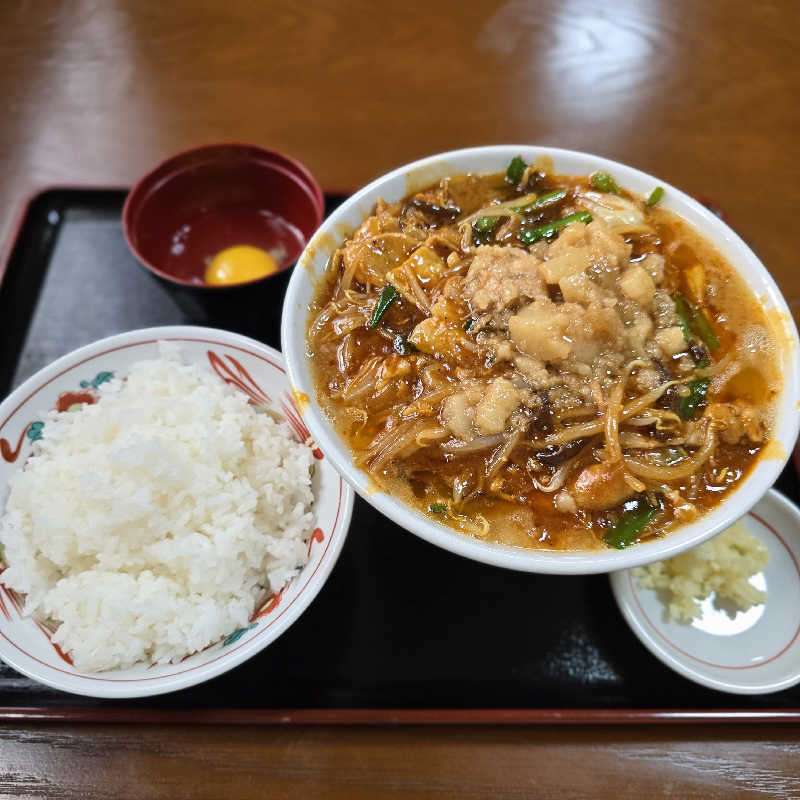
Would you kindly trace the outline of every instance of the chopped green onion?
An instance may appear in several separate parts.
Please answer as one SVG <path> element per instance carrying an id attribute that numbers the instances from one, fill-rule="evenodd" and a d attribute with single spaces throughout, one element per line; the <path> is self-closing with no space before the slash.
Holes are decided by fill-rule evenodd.
<path id="1" fill-rule="evenodd" d="M 466 333 L 470 330 L 475 323 L 475 318 L 469 317 L 463 324 L 462 328 Z"/>
<path id="2" fill-rule="evenodd" d="M 645 202 L 648 207 L 653 207 L 662 199 L 664 195 L 664 191 L 663 187 L 659 186 L 653 190 Z"/>
<path id="3" fill-rule="evenodd" d="M 391 284 L 387 284 L 383 290 L 377 302 L 372 315 L 367 324 L 367 328 L 375 328 L 390 306 L 399 295 L 398 291 Z"/>
<path id="4" fill-rule="evenodd" d="M 442 514 L 447 512 L 447 506 L 444 504 L 430 504 L 429 507 L 429 512 L 433 513 Z"/>
<path id="5" fill-rule="evenodd" d="M 512 211 L 523 214 L 535 210 L 542 209 L 560 201 L 566 197 L 567 189 L 558 189 L 540 196 L 529 203 L 518 207 L 512 207 Z"/>
<path id="6" fill-rule="evenodd" d="M 607 173 L 603 171 L 595 171 L 590 177 L 590 181 L 592 186 L 602 192 L 620 195 L 620 188 L 612 177 Z"/>
<path id="7" fill-rule="evenodd" d="M 687 420 L 693 419 L 699 406 L 705 402 L 707 391 L 711 382 L 706 379 L 699 379 L 688 382 L 687 386 L 689 393 L 679 399 L 677 407 L 677 412 L 682 419 Z"/>
<path id="8" fill-rule="evenodd" d="M 506 176 L 508 181 L 516 185 L 520 182 L 527 166 L 520 156 L 515 156 L 511 161 L 506 171 Z"/>
<path id="9" fill-rule="evenodd" d="M 529 245 L 542 239 L 551 237 L 561 229 L 575 222 L 582 222 L 587 223 L 592 220 L 591 214 L 586 211 L 581 211 L 550 223 L 533 228 L 520 229 L 519 238 L 522 243 Z"/>
<path id="10" fill-rule="evenodd" d="M 713 330 L 709 320 L 702 310 L 698 308 L 694 308 L 692 318 L 693 327 L 705 345 L 711 350 L 717 350 L 720 346 L 719 340 Z"/>
<path id="11" fill-rule="evenodd" d="M 604 536 L 604 540 L 608 545 L 617 549 L 623 549 L 630 545 L 638 535 L 652 519 L 659 510 L 658 506 L 651 506 L 647 500 L 642 497 L 628 505 L 633 506 L 623 514 L 609 532 Z"/>
<path id="12" fill-rule="evenodd" d="M 488 232 L 494 230 L 500 222 L 501 217 L 485 216 L 478 218 L 475 224 L 476 229 L 481 232 Z"/>
<path id="13" fill-rule="evenodd" d="M 393 346 L 396 353 L 403 355 L 407 355 L 413 352 L 417 352 L 418 350 L 404 335 L 397 335 L 393 341 Z"/>
<path id="14" fill-rule="evenodd" d="M 677 314 L 679 319 L 679 323 L 685 339 L 689 344 L 695 337 L 692 330 L 690 321 L 691 313 L 688 302 L 681 295 L 675 295 L 674 300 Z"/>
<path id="15" fill-rule="evenodd" d="M 687 342 L 691 343 L 694 339 L 700 339 L 711 351 L 719 348 L 720 344 L 709 320 L 702 310 L 694 306 L 681 295 L 675 295 L 674 300 L 681 329 Z"/>

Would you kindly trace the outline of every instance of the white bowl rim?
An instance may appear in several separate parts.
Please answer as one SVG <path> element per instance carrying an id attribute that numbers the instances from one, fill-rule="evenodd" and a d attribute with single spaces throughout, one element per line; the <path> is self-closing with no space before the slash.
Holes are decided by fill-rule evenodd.
<path id="1" fill-rule="evenodd" d="M 256 655 L 278 638 L 303 614 L 325 584 L 339 557 L 348 533 L 355 495 L 346 480 L 341 482 L 340 514 L 332 533 L 330 544 L 304 589 L 276 622 L 260 636 L 253 637 L 206 663 L 188 668 L 177 674 L 124 680 L 113 678 L 113 671 L 98 673 L 74 673 L 52 668 L 49 664 L 21 649 L 17 643 L 1 634 L 13 651 L 0 653 L 0 659 L 19 672 L 47 686 L 73 694 L 100 698 L 123 699 L 160 695 L 200 684 L 227 672 Z M 27 400 L 65 372 L 120 345 L 136 346 L 166 340 L 198 341 L 259 352 L 280 369 L 285 370 L 285 360 L 281 353 L 268 345 L 234 332 L 209 327 L 186 325 L 166 325 L 131 330 L 99 339 L 67 353 L 36 372 L 11 392 L 0 404 L 0 423 L 4 424 Z M 30 661 L 43 666 L 31 666 Z"/>
<path id="2" fill-rule="evenodd" d="M 635 168 L 594 154 L 554 147 L 516 144 L 467 148 L 435 154 L 399 167 L 377 178 L 349 198 L 327 218 L 302 253 L 288 285 L 282 313 L 281 332 L 282 349 L 293 388 L 309 397 L 302 410 L 304 420 L 322 450 L 359 495 L 395 523 L 433 544 L 473 560 L 514 570 L 553 574 L 597 574 L 633 567 L 671 557 L 721 532 L 749 510 L 773 484 L 787 462 L 800 430 L 800 416 L 797 412 L 800 395 L 800 339 L 791 312 L 772 276 L 748 245 L 727 224 L 693 198 L 664 181 Z M 585 164 L 583 170 L 571 174 L 587 174 L 600 168 L 609 172 L 627 189 L 634 183 L 652 188 L 662 186 L 666 192 L 660 204 L 687 220 L 694 228 L 703 223 L 706 237 L 716 249 L 736 249 L 741 256 L 734 266 L 746 281 L 742 265 L 757 276 L 766 293 L 765 304 L 776 309 L 783 321 L 787 343 L 781 354 L 791 367 L 784 375 L 784 388 L 776 403 L 776 442 L 783 449 L 778 457 L 761 458 L 750 474 L 728 498 L 708 514 L 661 539 L 643 543 L 623 550 L 548 552 L 534 549 L 526 550 L 477 540 L 436 522 L 381 491 L 365 473 L 353 465 L 349 451 L 331 427 L 316 400 L 307 363 L 305 336 L 308 308 L 298 298 L 305 285 L 310 284 L 309 267 L 331 236 L 337 243 L 343 239 L 347 214 L 363 205 L 361 217 L 371 209 L 381 188 L 400 178 L 408 179 L 416 172 L 431 176 L 428 185 L 438 179 L 433 168 L 440 166 L 439 175 L 447 174 L 448 160 L 482 160 L 497 165 L 458 170 L 480 172 L 500 171 L 502 163 L 518 153 L 529 162 L 542 155 L 551 156 L 560 172 L 570 174 L 569 170 L 558 166 L 562 162 Z"/>

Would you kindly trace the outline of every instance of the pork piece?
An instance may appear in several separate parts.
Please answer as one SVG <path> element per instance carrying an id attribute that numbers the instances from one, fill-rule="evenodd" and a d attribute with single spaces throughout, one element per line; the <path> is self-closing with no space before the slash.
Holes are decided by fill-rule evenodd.
<path id="1" fill-rule="evenodd" d="M 654 253 L 648 253 L 639 263 L 642 268 L 647 272 L 655 284 L 660 284 L 664 281 L 665 265 L 665 259 L 662 255 Z"/>
<path id="2" fill-rule="evenodd" d="M 572 304 L 555 304 L 548 299 L 540 299 L 522 308 L 518 314 L 510 318 L 508 324 L 510 337 L 521 352 L 544 361 L 554 361 L 566 359 L 571 354 L 571 344 L 565 337 L 565 331 L 571 320 L 570 311 L 576 312 L 582 307 Z"/>
<path id="3" fill-rule="evenodd" d="M 743 402 L 713 402 L 708 405 L 700 419 L 692 420 L 686 423 L 686 444 L 690 447 L 697 447 L 704 443 L 708 421 L 713 421 L 721 442 L 731 445 L 752 443 L 757 444 L 765 440 L 769 426 L 764 414 L 759 408 Z"/>
<path id="4" fill-rule="evenodd" d="M 629 262 L 632 249 L 632 245 L 625 242 L 621 236 L 613 231 L 600 219 L 595 219 L 586 226 L 586 232 L 589 242 L 589 246 L 592 253 L 592 262 L 595 266 L 602 265 L 605 270 L 614 272 Z"/>
<path id="5" fill-rule="evenodd" d="M 645 307 L 649 306 L 654 296 L 656 287 L 652 278 L 642 266 L 638 265 L 633 265 L 626 270 L 620 278 L 619 283 L 620 288 L 625 295 Z"/>
<path id="6" fill-rule="evenodd" d="M 431 316 L 418 323 L 408 340 L 421 352 L 457 363 L 469 353 L 474 350 L 474 345 L 466 336 L 460 325 L 455 324 L 440 316 Z"/>
<path id="7" fill-rule="evenodd" d="M 563 514 L 577 514 L 578 508 L 574 498 L 566 490 L 562 490 L 554 496 L 554 503 L 557 510 Z"/>
<path id="8" fill-rule="evenodd" d="M 572 247 L 563 254 L 547 258 L 541 265 L 541 271 L 547 283 L 552 285 L 559 284 L 563 279 L 584 273 L 591 265 L 591 254 L 589 248 L 585 245 L 581 247 Z"/>
<path id="9" fill-rule="evenodd" d="M 759 443 L 764 441 L 767 426 L 763 414 L 758 408 L 742 402 L 732 402 L 728 403 L 710 403 L 703 416 L 715 422 L 721 440 L 727 444 L 734 445 L 746 440 L 753 443 Z"/>
<path id="10" fill-rule="evenodd" d="M 586 234 L 587 226 L 582 223 L 575 223 L 563 229 L 557 239 L 548 245 L 543 252 L 544 259 L 540 267 L 542 273 L 547 283 L 553 285 L 559 284 L 563 279 L 583 273 L 592 265 L 592 254 Z"/>
<path id="11" fill-rule="evenodd" d="M 664 378 L 661 372 L 654 366 L 639 368 L 637 372 L 632 379 L 632 383 L 640 393 L 646 393 L 655 389 L 664 382 Z"/>
<path id="12" fill-rule="evenodd" d="M 620 350 L 624 331 L 621 320 L 613 309 L 600 305 L 594 305 L 586 308 L 574 303 L 554 303 L 548 299 L 538 299 L 510 318 L 508 323 L 510 336 L 521 352 L 545 362 L 562 361 L 572 356 L 577 361 L 588 365 L 605 349 Z"/>
<path id="13" fill-rule="evenodd" d="M 453 225 L 432 230 L 428 234 L 424 243 L 427 247 L 439 246 L 457 252 L 460 247 L 461 237 L 457 226 Z"/>
<path id="14" fill-rule="evenodd" d="M 440 415 L 440 420 L 445 427 L 458 438 L 464 441 L 470 441 L 473 437 L 472 425 L 475 415 L 475 409 L 465 392 L 459 392 L 445 398 L 442 404 Z"/>
<path id="15" fill-rule="evenodd" d="M 666 328 L 680 325 L 674 301 L 666 289 L 660 288 L 656 290 L 652 303 L 652 312 L 658 328 Z"/>
<path id="16" fill-rule="evenodd" d="M 496 378 L 491 382 L 485 395 L 478 404 L 475 410 L 475 424 L 479 432 L 484 435 L 499 433 L 506 429 L 506 424 L 512 412 L 516 410 L 521 403 L 521 396 L 519 391 L 507 378 Z"/>
<path id="17" fill-rule="evenodd" d="M 598 218 L 587 225 L 582 223 L 574 223 L 563 229 L 556 240 L 547 246 L 544 255 L 545 260 L 543 268 L 546 272 L 548 282 L 557 283 L 564 277 L 582 272 L 591 267 L 594 274 L 615 278 L 620 268 L 628 264 L 632 247 Z"/>
<path id="18" fill-rule="evenodd" d="M 652 348 L 653 330 L 653 323 L 651 318 L 646 312 L 639 310 L 625 328 L 624 335 L 628 350 L 634 355 L 639 358 L 647 359 L 649 354 L 649 344 Z"/>
<path id="19" fill-rule="evenodd" d="M 576 362 L 588 365 L 605 350 L 619 351 L 622 347 L 625 333 L 622 321 L 614 309 L 599 305 L 592 305 L 585 309 L 579 306 L 580 312 L 575 314 L 566 328 L 566 337 L 572 341 L 572 354 Z"/>
<path id="20" fill-rule="evenodd" d="M 671 326 L 669 327 L 660 329 L 655 332 L 655 340 L 658 345 L 666 356 L 673 356 L 687 350 L 687 343 L 680 326 Z"/>
<path id="21" fill-rule="evenodd" d="M 549 374 L 544 364 L 540 359 L 528 355 L 520 354 L 514 357 L 513 361 L 514 365 L 518 371 L 524 378 L 529 386 L 534 389 L 540 389 L 549 387 L 552 383 L 554 379 Z"/>
<path id="22" fill-rule="evenodd" d="M 575 480 L 570 492 L 579 509 L 594 511 L 606 510 L 614 507 L 636 494 L 625 481 L 622 462 L 602 462 L 588 466 L 581 471 Z"/>
<path id="23" fill-rule="evenodd" d="M 477 249 L 464 283 L 464 294 L 469 301 L 473 310 L 483 313 L 491 309 L 499 311 L 519 302 L 540 297 L 547 297 L 547 289 L 539 269 L 540 261 L 522 249 L 514 247 L 481 246 Z"/>
<path id="24" fill-rule="evenodd" d="M 587 236 L 587 225 L 580 222 L 575 222 L 561 230 L 557 238 L 547 244 L 544 255 L 546 260 L 551 260 L 566 254 L 577 248 L 582 249 L 588 247 L 589 242 Z"/>
<path id="25" fill-rule="evenodd" d="M 558 282 L 564 301 L 579 303 L 586 306 L 592 303 L 600 302 L 606 299 L 610 299 L 610 306 L 616 302 L 614 296 L 600 287 L 586 273 L 577 273 L 563 276 Z"/>
<path id="26" fill-rule="evenodd" d="M 615 233 L 599 219 L 595 219 L 586 226 L 586 236 L 591 257 L 591 266 L 588 271 L 591 276 L 595 277 L 604 288 L 613 291 L 621 269 L 628 265 L 631 252 L 631 245 L 626 243 L 619 234 Z"/>

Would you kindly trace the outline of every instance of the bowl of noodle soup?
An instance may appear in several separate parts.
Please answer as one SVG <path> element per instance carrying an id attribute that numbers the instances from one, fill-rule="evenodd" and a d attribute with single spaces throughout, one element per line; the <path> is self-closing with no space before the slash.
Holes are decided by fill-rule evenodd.
<path id="1" fill-rule="evenodd" d="M 519 145 L 475 148 L 436 155 L 395 170 L 356 193 L 325 221 L 304 252 L 289 285 L 282 320 L 282 347 L 306 425 L 338 470 L 367 501 L 399 525 L 436 545 L 477 561 L 530 572 L 577 574 L 608 572 L 671 557 L 722 531 L 755 504 L 781 473 L 798 434 L 798 336 L 790 311 L 772 277 L 748 246 L 720 219 L 680 190 L 631 167 L 585 153 Z"/>

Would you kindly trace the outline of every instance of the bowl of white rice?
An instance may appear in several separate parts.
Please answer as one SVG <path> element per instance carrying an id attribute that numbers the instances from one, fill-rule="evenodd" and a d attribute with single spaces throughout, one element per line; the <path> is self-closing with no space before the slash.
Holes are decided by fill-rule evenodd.
<path id="1" fill-rule="evenodd" d="M 323 586 L 341 551 L 352 512 L 353 494 L 310 437 L 298 408 L 305 400 L 290 389 L 281 355 L 263 344 L 222 330 L 176 326 L 133 331 L 101 340 L 60 358 L 18 387 L 0 406 L 0 658 L 20 672 L 59 690 L 99 697 L 126 698 L 153 695 L 185 688 L 225 672 L 261 651 L 297 620 Z"/>

